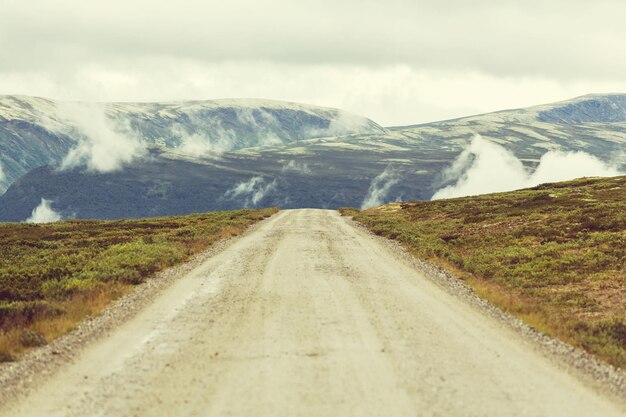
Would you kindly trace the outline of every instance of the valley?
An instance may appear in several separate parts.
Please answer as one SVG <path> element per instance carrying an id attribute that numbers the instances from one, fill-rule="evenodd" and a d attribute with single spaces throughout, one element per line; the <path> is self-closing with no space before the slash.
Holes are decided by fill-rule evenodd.
<path id="1" fill-rule="evenodd" d="M 591 95 L 560 103 L 507 111 L 415 126 L 384 128 L 365 118 L 344 115 L 339 111 L 278 102 L 209 102 L 179 104 L 109 105 L 109 126 L 120 136 L 142 137 L 141 152 L 115 169 L 102 170 L 88 164 L 98 162 L 94 148 L 82 148 L 86 164 L 59 168 L 67 153 L 77 145 L 69 136 L 48 137 L 49 131 L 34 121 L 52 111 L 45 107 L 35 114 L 5 110 L 3 126 L 25 123 L 32 127 L 28 132 L 12 130 L 24 138 L 20 144 L 0 133 L 0 162 L 7 170 L 8 191 L 0 197 L 0 221 L 24 221 L 43 198 L 52 201 L 53 208 L 65 218 L 91 218 L 106 219 L 187 214 L 215 210 L 229 210 L 244 207 L 323 208 L 362 207 L 375 179 L 389 169 L 394 183 L 388 185 L 381 202 L 427 200 L 439 189 L 453 182 L 441 174 L 467 147 L 473 135 L 477 134 L 511 152 L 531 170 L 547 151 L 584 152 L 626 170 L 625 95 Z M 49 156 L 32 163 L 24 156 L 38 154 L 21 147 L 36 139 L 50 149 Z M 7 160 L 7 150 L 24 153 Z M 118 120 L 126 120 L 118 130 L 113 129 Z M 13 169 L 19 159 L 29 164 Z M 232 144 L 224 148 L 222 139 Z M 269 135 L 280 140 L 266 140 Z"/>
<path id="2" fill-rule="evenodd" d="M 0 417 L 276 417 L 626 417 L 626 43 L 626 2 L 610 0 L 583 2 L 411 1 L 287 1 L 115 0 L 100 2 L 52 1 L 0 1 Z"/>

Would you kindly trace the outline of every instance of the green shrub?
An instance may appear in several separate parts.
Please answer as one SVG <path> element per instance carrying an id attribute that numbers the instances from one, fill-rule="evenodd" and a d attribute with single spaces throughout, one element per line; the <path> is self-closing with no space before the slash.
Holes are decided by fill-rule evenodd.
<path id="1" fill-rule="evenodd" d="M 105 304 L 125 291 L 127 284 L 138 284 L 157 271 L 185 260 L 188 256 L 205 249 L 225 234 L 229 236 L 262 219 L 275 213 L 277 209 L 241 210 L 149 219 L 106 221 L 74 220 L 43 224 L 0 223 L 0 348 L 0 360 L 10 360 L 25 347 L 32 347 L 43 341 L 31 331 L 36 322 L 63 316 L 59 322 L 50 324 L 42 338 L 51 340 L 86 315 L 99 311 Z M 21 329 L 22 335 L 18 341 L 10 335 Z"/>
<path id="2" fill-rule="evenodd" d="M 406 202 L 363 211 L 342 208 L 342 214 L 351 216 L 378 234 L 397 240 L 418 257 L 438 263 L 453 272 L 462 271 L 465 277 L 474 277 L 470 282 L 503 308 L 520 315 L 530 323 L 585 349 L 619 366 L 626 367 L 624 356 L 624 317 L 626 310 L 626 177 L 586 179 L 556 184 L 545 184 L 533 189 L 473 197 L 427 202 Z"/>

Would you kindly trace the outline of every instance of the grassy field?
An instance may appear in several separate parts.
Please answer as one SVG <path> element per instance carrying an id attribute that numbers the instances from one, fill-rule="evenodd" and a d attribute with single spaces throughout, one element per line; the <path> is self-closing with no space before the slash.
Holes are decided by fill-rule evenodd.
<path id="1" fill-rule="evenodd" d="M 39 225 L 10 223 L 0 224 L 0 361 L 10 361 L 29 348 L 44 344 L 74 328 L 79 321 L 102 310 L 108 303 L 126 293 L 135 285 L 142 282 L 157 271 L 184 261 L 220 239 L 240 234 L 248 226 L 275 213 L 278 209 L 264 209 L 209 213 L 185 216 L 119 221 L 66 221 Z"/>
<path id="2" fill-rule="evenodd" d="M 416 256 L 435 264 L 454 274 L 475 289 L 477 293 L 536 328 L 583 349 L 618 367 L 626 368 L 626 176 L 606 179 L 585 179 L 562 183 L 544 185 L 521 191 L 430 202 L 395 203 L 361 212 L 354 209 L 341 209 L 342 214 L 352 216 L 377 234 L 397 240 Z"/>

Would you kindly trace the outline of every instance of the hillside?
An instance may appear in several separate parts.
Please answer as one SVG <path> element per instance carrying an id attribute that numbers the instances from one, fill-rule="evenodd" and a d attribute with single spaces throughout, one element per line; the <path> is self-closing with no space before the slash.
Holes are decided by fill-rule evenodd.
<path id="1" fill-rule="evenodd" d="M 146 147 L 156 145 L 198 156 L 272 144 L 281 144 L 310 138 L 358 133 L 380 133 L 386 131 L 371 120 L 336 109 L 293 103 L 267 100 L 239 99 L 176 102 L 168 103 L 82 103 L 60 102 L 42 98 L 22 96 L 0 96 L 0 165 L 5 178 L 0 177 L 0 193 L 20 176 L 31 170 L 44 165 L 57 165 L 64 161 L 70 152 L 81 145 L 91 154 L 83 156 L 102 160 L 116 154 L 127 163 L 133 155 L 139 156 Z M 82 161 L 78 162 L 95 162 L 95 168 L 110 168 L 101 161 Z"/>
<path id="2" fill-rule="evenodd" d="M 144 131 L 153 145 L 118 169 L 101 171 L 77 167 L 60 170 L 55 164 L 34 169 L 16 181 L 0 199 L 0 221 L 21 221 L 27 218 L 42 198 L 47 198 L 64 217 L 112 219 L 120 218 L 171 215 L 246 207 L 267 207 L 276 205 L 286 208 L 361 206 L 368 202 L 368 196 L 378 195 L 374 205 L 390 201 L 427 200 L 453 180 L 441 174 L 466 148 L 472 135 L 476 133 L 512 152 L 529 168 L 537 166 L 541 157 L 550 150 L 585 152 L 626 169 L 626 122 L 623 118 L 626 95 L 584 96 L 564 102 L 524 109 L 512 110 L 423 125 L 383 129 L 369 120 L 363 129 L 367 132 L 347 134 L 335 128 L 327 115 L 328 129 L 324 132 L 343 135 L 304 139 L 302 119 L 280 119 L 292 136 L 282 138 L 280 142 L 259 141 L 265 128 L 250 130 L 252 125 L 232 126 L 238 145 L 205 151 L 192 140 L 184 146 L 173 140 L 156 143 L 161 128 L 196 106 L 188 103 L 184 112 L 173 105 L 110 105 L 110 110 L 132 115 L 138 131 Z M 211 131 L 209 127 L 189 121 L 194 129 Z M 285 117 L 285 109 L 276 103 L 274 110 Z M 235 103 L 220 101 L 219 111 Z M 232 138 L 215 144 L 231 143 Z M 321 122 L 306 122 L 309 127 Z M 270 104 L 256 105 L 269 109 Z M 257 142 L 245 141 L 252 136 Z"/>
<path id="3" fill-rule="evenodd" d="M 142 282 L 158 271 L 187 260 L 193 255 L 204 250 L 219 240 L 240 234 L 246 227 L 275 213 L 274 209 L 195 214 L 188 216 L 111 222 L 99 221 L 65 221 L 42 225 L 14 224 L 0 224 L 0 362 L 11 360 L 28 348 L 44 344 L 70 330 L 84 317 L 98 313 L 112 300 L 128 292 L 132 286 Z"/>
<path id="4" fill-rule="evenodd" d="M 394 203 L 360 212 L 353 209 L 343 209 L 342 214 L 352 216 L 375 233 L 398 241 L 417 257 L 435 264 L 459 277 L 479 294 L 538 329 L 584 349 L 619 367 L 626 368 L 626 176 L 603 179 L 582 179 L 568 182 L 542 185 L 531 189 L 476 197 L 426 202 Z"/>
<path id="5" fill-rule="evenodd" d="M 79 169 L 59 171 L 49 166 L 38 168 L 16 181 L 0 199 L 0 221 L 22 221 L 29 217 L 42 198 L 51 199 L 53 208 L 65 218 L 92 218 L 107 219 L 185 214 L 206 211 L 237 209 L 243 207 L 262 207 L 279 206 L 283 208 L 317 207 L 332 208 L 348 205 L 360 206 L 373 179 L 386 168 L 385 159 L 377 150 L 359 152 L 322 146 L 323 156 L 284 153 L 282 149 L 267 149 L 242 153 L 227 153 L 218 158 L 188 158 L 180 153 L 153 151 L 150 158 L 140 159 L 124 170 L 107 173 L 86 173 Z M 431 195 L 429 178 L 407 167 L 405 171 L 398 171 L 407 181 L 394 187 L 393 192 L 411 198 L 427 198 Z M 399 149 L 386 157 L 419 159 L 421 155 L 418 149 L 407 151 Z M 433 169 L 442 169 L 447 162 L 439 161 Z"/>
<path id="6" fill-rule="evenodd" d="M 402 135 L 418 135 L 431 141 L 458 145 L 472 135 L 477 134 L 493 139 L 523 158 L 535 159 L 547 150 L 564 149 L 575 151 L 584 151 L 597 156 L 611 156 L 626 165 L 626 94 L 606 94 L 604 95 L 588 95 L 561 102 L 519 109 L 509 110 L 420 125 L 389 128 Z"/>

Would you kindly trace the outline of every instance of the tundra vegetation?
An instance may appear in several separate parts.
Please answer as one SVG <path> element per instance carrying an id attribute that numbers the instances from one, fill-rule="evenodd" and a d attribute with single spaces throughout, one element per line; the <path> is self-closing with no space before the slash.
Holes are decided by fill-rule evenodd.
<path id="1" fill-rule="evenodd" d="M 394 203 L 367 210 L 341 209 L 343 215 L 351 216 L 377 234 L 396 240 L 417 257 L 435 264 L 463 280 L 480 295 L 537 329 L 585 350 L 618 367 L 626 368 L 626 177 L 581 179 L 562 183 L 546 184 L 520 191 L 429 202 Z"/>
<path id="2" fill-rule="evenodd" d="M 108 303 L 126 293 L 135 285 L 141 283 L 158 271 L 186 260 L 191 256 L 206 249 L 218 240 L 240 234 L 248 226 L 275 213 L 277 208 L 259 210 L 244 210 L 198 214 L 185 216 L 117 221 L 95 221 L 73 220 L 46 224 L 0 223 L 0 361 L 8 361 L 32 347 L 44 344 L 74 328 L 81 319 L 99 313 Z"/>

